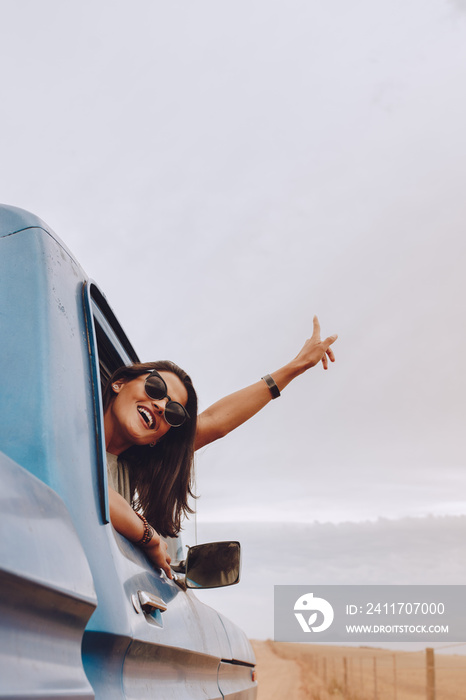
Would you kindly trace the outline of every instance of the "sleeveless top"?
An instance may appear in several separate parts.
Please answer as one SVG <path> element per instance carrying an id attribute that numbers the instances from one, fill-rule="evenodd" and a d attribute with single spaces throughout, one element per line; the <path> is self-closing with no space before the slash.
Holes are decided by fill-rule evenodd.
<path id="1" fill-rule="evenodd" d="M 131 500 L 130 481 L 128 468 L 124 461 L 119 459 L 116 455 L 106 452 L 107 462 L 107 467 L 108 485 L 116 491 L 131 505 Z"/>
<path id="2" fill-rule="evenodd" d="M 117 456 L 107 452 L 106 454 L 107 460 L 107 467 L 108 485 L 116 491 L 131 505 L 130 484 L 129 471 L 126 463 Z M 163 537 L 162 539 L 168 544 L 168 552 L 172 560 L 179 560 L 183 558 L 183 553 L 181 539 L 177 537 Z"/>

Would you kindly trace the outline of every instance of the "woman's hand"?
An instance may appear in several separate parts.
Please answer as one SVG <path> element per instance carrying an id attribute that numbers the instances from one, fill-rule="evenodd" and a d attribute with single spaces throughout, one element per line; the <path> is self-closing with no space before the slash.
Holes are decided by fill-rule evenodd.
<path id="1" fill-rule="evenodd" d="M 131 507 L 120 494 L 116 492 L 113 488 L 109 487 L 108 490 L 109 499 L 110 517 L 113 527 L 122 535 L 134 543 L 138 542 L 144 534 L 145 529 L 143 524 L 139 518 Z M 145 545 L 141 547 L 156 566 L 164 570 L 168 577 L 172 578 L 171 570 L 169 566 L 171 559 L 167 552 L 167 543 L 161 539 L 161 538 L 155 531 L 150 541 Z"/>
<path id="2" fill-rule="evenodd" d="M 261 380 L 221 399 L 204 411 L 198 418 L 195 445 L 196 450 L 226 435 L 249 419 L 271 401 L 271 393 L 265 382 Z M 272 372 L 272 377 L 280 392 L 295 378 L 321 361 L 325 370 L 328 368 L 328 360 L 334 363 L 335 359 L 331 346 L 339 336 L 335 334 L 322 341 L 320 337 L 320 323 L 315 315 L 313 322 L 313 334 L 306 342 L 296 358 L 276 371 Z"/>
<path id="3" fill-rule="evenodd" d="M 172 574 L 170 566 L 171 558 L 167 552 L 167 543 L 161 539 L 159 535 L 156 532 L 148 544 L 142 547 L 143 549 L 154 565 L 162 569 L 171 580 L 172 578 Z"/>
<path id="4" fill-rule="evenodd" d="M 336 360 L 331 345 L 339 338 L 336 334 L 328 337 L 324 340 L 321 340 L 320 333 L 320 325 L 317 316 L 314 316 L 313 323 L 313 334 L 305 343 L 293 362 L 300 369 L 300 373 L 316 365 L 321 360 L 324 369 L 328 369 L 328 358 L 332 363 Z"/>

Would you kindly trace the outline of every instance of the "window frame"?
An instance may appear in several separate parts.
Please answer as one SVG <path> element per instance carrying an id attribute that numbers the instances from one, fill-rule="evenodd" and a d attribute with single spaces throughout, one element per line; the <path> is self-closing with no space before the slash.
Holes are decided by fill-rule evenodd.
<path id="1" fill-rule="evenodd" d="M 96 448 L 97 472 L 101 516 L 104 523 L 110 523 L 105 439 L 103 413 L 103 389 L 109 376 L 119 367 L 139 362 L 139 358 L 110 307 L 103 294 L 92 280 L 88 280 L 83 283 L 82 291 L 88 350 L 90 363 L 94 413 Z"/>

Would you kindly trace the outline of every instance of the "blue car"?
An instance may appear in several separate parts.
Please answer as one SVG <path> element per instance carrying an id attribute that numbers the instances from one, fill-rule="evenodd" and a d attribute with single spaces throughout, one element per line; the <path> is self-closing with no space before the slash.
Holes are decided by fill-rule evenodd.
<path id="1" fill-rule="evenodd" d="M 225 572 L 208 570 L 202 562 L 212 562 L 212 547 L 227 548 L 239 559 L 237 542 L 194 546 L 184 562 L 180 539 L 169 542 L 177 580 L 171 580 L 149 562 L 145 555 L 112 528 L 109 519 L 101 386 L 116 367 L 139 359 L 101 291 L 87 276 L 61 240 L 38 217 L 14 207 L 0 206 L 0 346 L 1 368 L 0 483 L 0 698 L 30 699 L 96 698 L 100 700 L 159 698 L 166 700 L 228 699 L 248 700 L 256 697 L 255 658 L 247 638 L 237 626 L 198 600 L 191 589 L 237 582 L 239 569 L 226 581 Z"/>

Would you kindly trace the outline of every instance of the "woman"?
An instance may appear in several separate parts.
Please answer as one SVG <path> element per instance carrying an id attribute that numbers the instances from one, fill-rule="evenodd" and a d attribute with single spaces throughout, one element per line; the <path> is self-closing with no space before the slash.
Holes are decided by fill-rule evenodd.
<path id="1" fill-rule="evenodd" d="M 319 320 L 314 316 L 312 337 L 308 339 L 295 359 L 271 375 L 267 375 L 257 382 L 218 401 L 197 417 L 197 398 L 189 376 L 171 362 L 146 363 L 121 368 L 112 375 L 104 393 L 104 421 L 108 463 L 110 517 L 115 529 L 130 540 L 143 547 L 149 558 L 171 578 L 170 561 L 166 544 L 159 535 L 174 536 L 179 531 L 182 516 L 193 511 L 188 506 L 188 499 L 192 494 L 192 467 L 194 451 L 224 436 L 249 419 L 274 398 L 295 378 L 321 361 L 325 370 L 329 361 L 335 360 L 331 346 L 338 337 L 333 335 L 321 341 Z"/>

